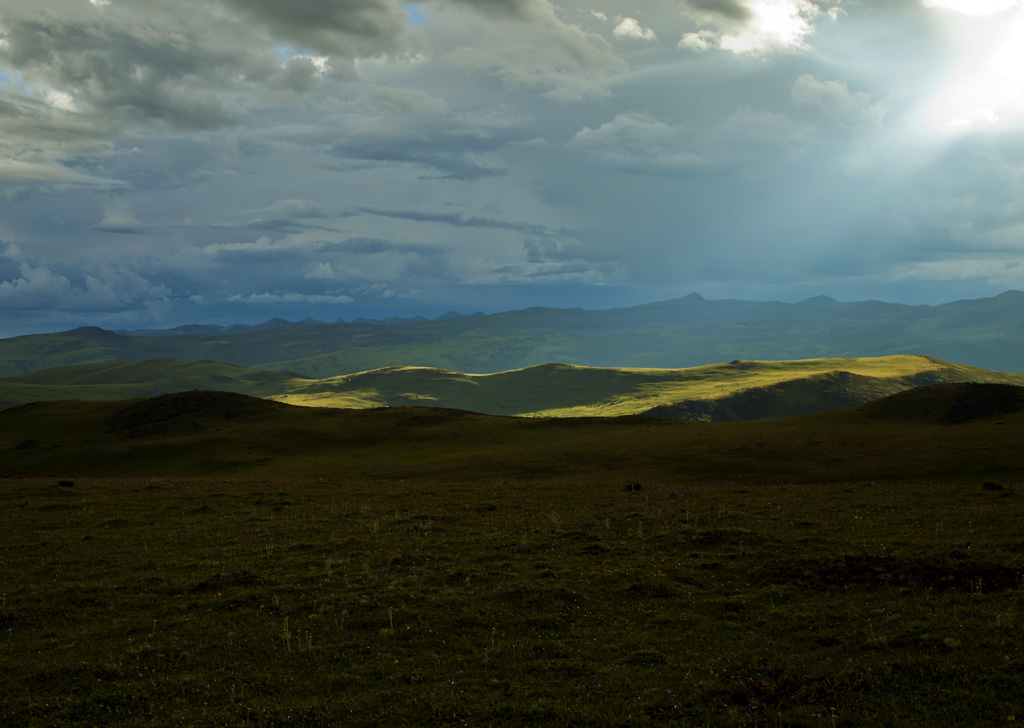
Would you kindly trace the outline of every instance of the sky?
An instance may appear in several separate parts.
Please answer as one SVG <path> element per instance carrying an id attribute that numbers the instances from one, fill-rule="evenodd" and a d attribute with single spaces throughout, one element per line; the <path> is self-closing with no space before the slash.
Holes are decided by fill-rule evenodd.
<path id="1" fill-rule="evenodd" d="M 797 301 L 816 296 L 929 305 L 1024 287 L 1024 0 L 236 0 L 0 0 L 0 337 L 94 325 L 112 329 L 166 328 L 186 323 L 255 323 L 274 317 L 328 321 L 515 309 L 533 306 L 611 308 L 699 293 L 708 298 Z"/>

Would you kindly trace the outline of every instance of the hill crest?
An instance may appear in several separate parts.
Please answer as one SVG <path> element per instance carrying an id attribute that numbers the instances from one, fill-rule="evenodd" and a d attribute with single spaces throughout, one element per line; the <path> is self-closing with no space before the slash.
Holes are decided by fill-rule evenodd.
<path id="1" fill-rule="evenodd" d="M 436 406 L 490 414 L 533 417 L 584 417 L 638 415 L 685 420 L 748 420 L 798 415 L 850 406 L 926 384 L 973 381 L 1024 385 L 1024 374 L 993 372 L 915 355 L 867 358 L 839 358 L 780 361 L 738 360 L 700 367 L 669 369 L 626 367 L 604 368 L 552 362 L 491 374 L 469 374 L 448 368 L 400 365 L 316 380 L 290 372 L 246 368 L 215 362 L 185 362 L 159 359 L 136 363 L 106 362 L 45 370 L 0 381 L 0 407 L 41 400 L 94 399 L 123 399 L 196 390 L 230 391 L 304 406 L 358 409 L 403 406 Z"/>

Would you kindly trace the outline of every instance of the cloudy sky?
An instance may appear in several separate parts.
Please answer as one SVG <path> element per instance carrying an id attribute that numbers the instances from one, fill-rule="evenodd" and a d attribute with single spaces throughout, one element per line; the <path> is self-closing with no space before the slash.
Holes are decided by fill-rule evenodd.
<path id="1" fill-rule="evenodd" d="M 167 327 L 187 322 L 258 322 L 274 316 L 327 320 L 546 306 L 602 308 L 659 300 L 698 291 L 706 297 L 796 301 L 816 295 L 930 304 L 1024 288 L 1024 0 L 355 0 L 0 0 L 0 337 L 96 324 L 109 328 Z"/>

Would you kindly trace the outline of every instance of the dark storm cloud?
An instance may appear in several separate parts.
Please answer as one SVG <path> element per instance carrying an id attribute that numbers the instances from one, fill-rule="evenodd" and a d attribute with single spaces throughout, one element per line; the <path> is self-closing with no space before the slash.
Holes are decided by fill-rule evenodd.
<path id="1" fill-rule="evenodd" d="M 421 222 L 441 223 L 455 227 L 508 230 L 536 235 L 547 234 L 548 230 L 542 226 L 526 223 L 509 222 L 469 215 L 463 212 L 453 213 L 433 213 L 411 210 L 392 210 L 378 209 L 371 206 L 360 206 L 359 211 L 378 216 Z"/>
<path id="2" fill-rule="evenodd" d="M 543 0 L 439 0 L 457 6 L 463 6 L 471 8 L 483 14 L 501 17 L 526 18 L 540 6 L 544 5 Z"/>
<path id="3" fill-rule="evenodd" d="M 397 4 L 386 0 L 291 0 L 284 2 L 277 0 L 222 0 L 223 4 L 233 9 L 250 21 L 255 21 L 264 27 L 275 37 L 285 40 L 302 49 L 308 49 L 324 55 L 337 55 L 349 58 L 392 51 L 399 49 L 399 39 L 403 33 L 407 17 Z"/>
<path id="4" fill-rule="evenodd" d="M 309 223 L 299 219 L 287 218 L 271 218 L 258 220 L 246 224 L 236 225 L 218 225 L 218 227 L 272 231 L 282 233 L 290 232 L 294 233 L 303 230 L 315 230 L 335 232 L 335 228 L 329 226 Z"/>
<path id="5" fill-rule="evenodd" d="M 22 110 L 16 105 L 0 99 L 0 116 L 11 117 L 17 117 L 22 115 Z"/>
<path id="6" fill-rule="evenodd" d="M 398 51 L 407 15 L 395 4 L 384 0 L 300 0 L 290 3 L 226 0 L 219 4 L 178 0 L 152 0 L 142 5 L 123 2 L 93 3 L 64 0 L 43 0 L 29 5 L 6 0 L 0 4 L 0 68 L 15 69 L 27 82 L 46 85 L 52 112 L 92 113 L 103 119 L 119 119 L 125 123 L 157 123 L 181 130 L 213 129 L 236 123 L 244 117 L 247 108 L 239 93 L 264 97 L 283 91 L 303 94 L 334 75 L 353 78 L 352 59 Z M 301 56 L 302 52 L 323 54 L 323 60 Z"/>
<path id="7" fill-rule="evenodd" d="M 342 241 L 323 244 L 317 247 L 318 252 L 324 253 L 337 252 L 358 255 L 376 255 L 392 253 L 417 256 L 436 256 L 443 255 L 448 252 L 438 246 L 401 244 L 390 240 L 375 238 L 350 238 Z"/>
<path id="8" fill-rule="evenodd" d="M 504 147 L 505 140 L 479 131 L 467 130 L 465 134 L 455 134 L 452 128 L 425 122 L 418 131 L 405 128 L 381 129 L 365 129 L 360 133 L 333 142 L 328 148 L 329 153 L 337 157 L 389 164 L 413 165 L 434 170 L 444 179 L 473 181 L 506 175 L 509 168 L 482 163 L 478 156 Z"/>
<path id="9" fill-rule="evenodd" d="M 712 297 L 798 298 L 825 292 L 835 297 L 939 295 L 945 285 L 982 294 L 1024 285 L 1024 211 L 1024 108 L 1018 64 L 998 64 L 998 52 L 1013 57 L 1016 6 L 1000 15 L 965 15 L 910 0 L 836 3 L 826 0 L 587 0 L 412 0 L 408 12 L 398 0 L 0 0 L 0 241 L 0 314 L 0 336 L 42 322 L 157 325 L 285 311 L 315 316 L 351 299 L 363 316 L 382 301 L 436 302 L 500 289 L 502 305 L 599 305 L 612 286 L 640 301 L 697 291 Z"/>
<path id="10" fill-rule="evenodd" d="M 141 21 L 122 28 L 85 20 L 30 14 L 13 17 L 4 13 L 6 43 L 0 47 L 0 63 L 17 68 L 28 78 L 40 80 L 69 95 L 69 100 L 104 114 L 124 115 L 129 120 L 158 119 L 175 127 L 189 129 L 213 127 L 229 123 L 238 118 L 209 87 L 226 85 L 225 70 L 237 68 L 239 48 L 232 52 L 213 42 L 207 31 L 191 28 L 186 36 L 168 36 Z"/>
<path id="11" fill-rule="evenodd" d="M 101 157 L 82 158 L 80 165 L 97 174 L 103 172 L 128 182 L 137 190 L 161 190 L 168 191 L 191 187 L 213 180 L 222 175 L 233 176 L 246 171 L 245 162 L 236 142 L 230 135 L 218 136 L 176 134 L 131 139 L 132 143 Z"/>
<path id="12" fill-rule="evenodd" d="M 311 200 L 288 199 L 280 200 L 261 210 L 248 210 L 241 213 L 248 221 L 236 223 L 217 223 L 212 226 L 219 229 L 262 230 L 283 233 L 305 230 L 317 230 L 329 232 L 337 232 L 336 228 L 322 222 L 311 222 L 311 220 L 329 220 L 347 217 L 354 213 L 329 214 L 325 212 L 320 204 Z"/>
<path id="13" fill-rule="evenodd" d="M 683 7 L 704 14 L 708 14 L 728 19 L 740 23 L 744 22 L 750 19 L 752 15 L 747 3 L 737 0 L 683 0 Z"/>
<path id="14" fill-rule="evenodd" d="M 508 174 L 507 168 L 489 166 L 478 164 L 461 157 L 459 153 L 440 154 L 431 152 L 431 145 L 415 145 L 421 148 L 408 147 L 400 150 L 383 145 L 376 147 L 364 147 L 357 150 L 350 148 L 346 149 L 339 145 L 333 151 L 340 156 L 351 157 L 377 162 L 414 165 L 435 170 L 440 173 L 437 178 L 467 181 L 475 181 L 491 177 L 499 177 Z"/>

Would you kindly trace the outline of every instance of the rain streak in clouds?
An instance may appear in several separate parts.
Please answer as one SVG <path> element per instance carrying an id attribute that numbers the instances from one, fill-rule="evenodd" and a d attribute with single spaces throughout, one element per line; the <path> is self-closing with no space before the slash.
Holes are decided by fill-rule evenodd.
<path id="1" fill-rule="evenodd" d="M 114 328 L 166 327 L 188 322 L 256 322 L 275 316 L 327 320 L 548 306 L 612 307 L 684 295 L 796 301 L 811 296 L 930 303 L 1024 288 L 1024 5 L 1017 0 L 670 0 L 563 2 L 559 0 L 146 0 L 0 0 L 0 337 L 90 324 Z"/>

